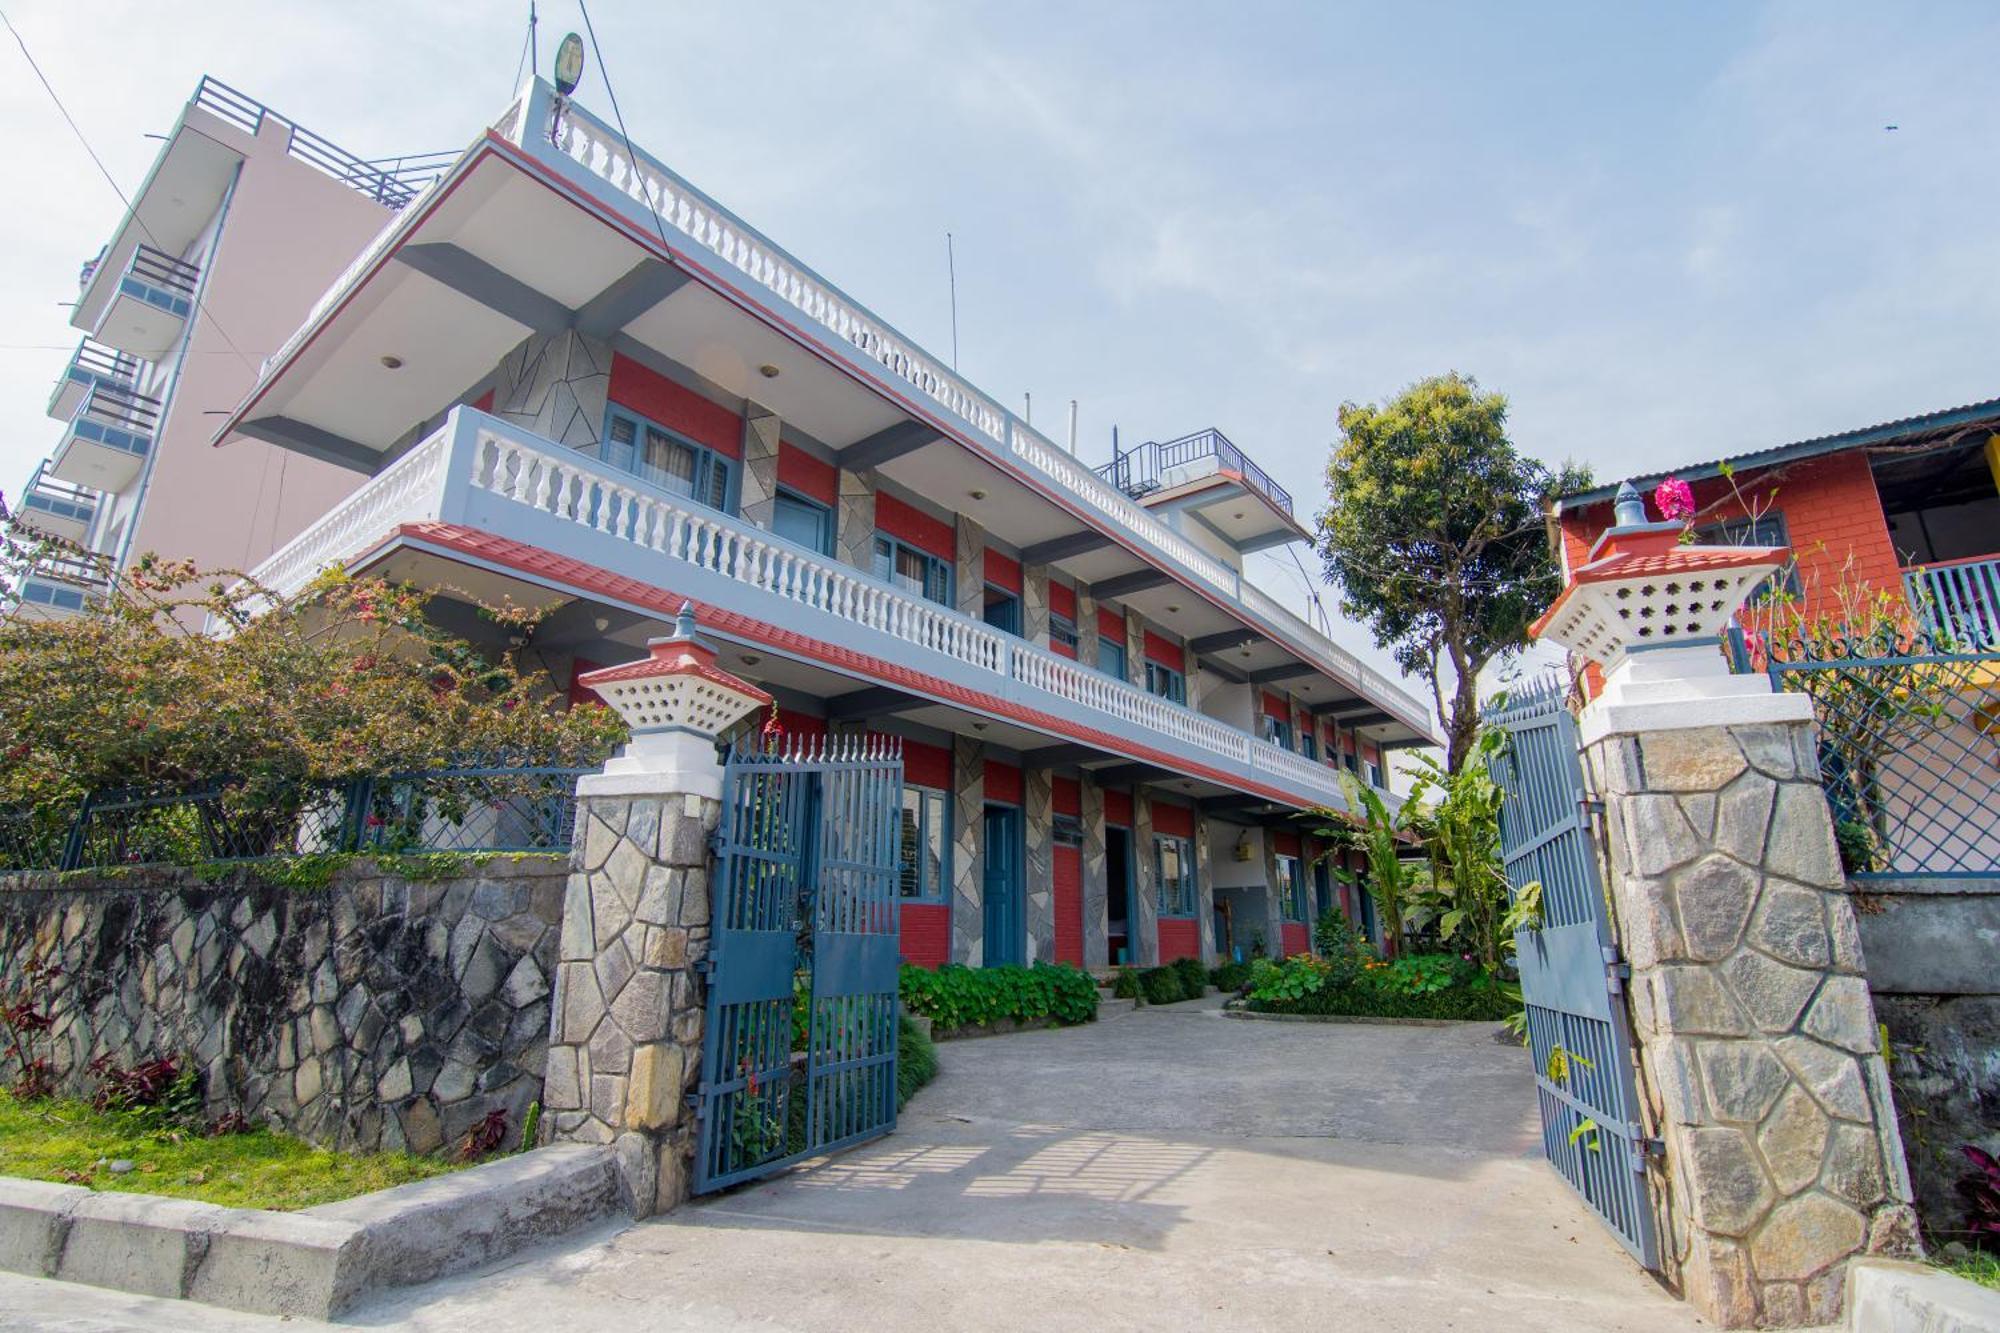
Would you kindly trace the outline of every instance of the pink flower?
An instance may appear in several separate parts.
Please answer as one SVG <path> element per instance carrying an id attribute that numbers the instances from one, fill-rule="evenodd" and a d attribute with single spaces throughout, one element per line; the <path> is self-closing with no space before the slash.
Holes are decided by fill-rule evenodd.
<path id="1" fill-rule="evenodd" d="M 1675 522 L 1691 519 L 1695 513 L 1695 502 L 1691 487 L 1683 480 L 1670 476 L 1661 482 L 1654 492 L 1654 502 L 1666 521 Z"/>

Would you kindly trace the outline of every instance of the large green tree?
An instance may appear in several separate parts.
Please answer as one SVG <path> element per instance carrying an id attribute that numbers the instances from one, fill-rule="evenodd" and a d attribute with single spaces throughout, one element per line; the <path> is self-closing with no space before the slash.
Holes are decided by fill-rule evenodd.
<path id="1" fill-rule="evenodd" d="M 1561 576 L 1547 536 L 1545 513 L 1549 498 L 1590 484 L 1587 471 L 1566 463 L 1557 470 L 1519 452 L 1507 435 L 1505 396 L 1481 390 L 1475 380 L 1454 372 L 1420 381 L 1382 405 L 1343 404 L 1338 415 L 1341 435 L 1327 468 L 1328 507 L 1319 517 L 1319 546 L 1328 580 L 1341 588 L 1343 610 L 1367 622 L 1378 646 L 1390 649 L 1403 669 L 1427 679 L 1447 734 L 1447 770 L 1456 773 L 1472 752 L 1478 713 L 1477 677 L 1490 662 L 1527 644 L 1527 627 L 1560 591 Z"/>

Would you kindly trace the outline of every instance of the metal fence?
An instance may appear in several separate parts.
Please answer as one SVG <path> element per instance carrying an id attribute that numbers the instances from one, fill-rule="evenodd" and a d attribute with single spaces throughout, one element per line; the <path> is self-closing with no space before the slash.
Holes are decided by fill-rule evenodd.
<path id="1" fill-rule="evenodd" d="M 1851 878 L 2000 877 L 2000 689 L 2000 651 L 1964 651 L 1960 641 L 1916 635 L 1889 642 L 1852 642 L 1829 648 L 1795 643 L 1774 650 L 1769 668 L 1774 688 L 1808 694 L 1818 723 L 1818 760 L 1844 863 Z"/>
<path id="2" fill-rule="evenodd" d="M 192 864 L 332 853 L 478 852 L 557 852 L 569 849 L 574 825 L 576 779 L 595 769 L 548 766 L 462 767 L 388 774 L 334 782 L 217 780 L 206 783 L 93 792 L 74 807 L 0 807 L 0 870 L 82 870 L 148 863 Z"/>

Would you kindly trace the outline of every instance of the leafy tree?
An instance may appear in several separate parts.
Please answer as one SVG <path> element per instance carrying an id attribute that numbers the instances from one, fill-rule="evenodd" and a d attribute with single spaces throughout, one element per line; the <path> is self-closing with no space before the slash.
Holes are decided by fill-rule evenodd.
<path id="1" fill-rule="evenodd" d="M 1327 468 L 1328 507 L 1319 517 L 1319 544 L 1327 578 L 1341 587 L 1343 611 L 1366 620 L 1378 645 L 1392 650 L 1401 667 L 1428 680 L 1447 735 L 1447 770 L 1457 773 L 1472 752 L 1478 717 L 1477 679 L 1488 663 L 1527 644 L 1526 628 L 1560 591 L 1560 570 L 1545 533 L 1545 505 L 1553 496 L 1589 486 L 1589 473 L 1568 463 L 1556 471 L 1518 452 L 1506 433 L 1506 399 L 1456 372 L 1419 381 L 1382 406 L 1344 404 L 1339 413 L 1341 436 Z"/>

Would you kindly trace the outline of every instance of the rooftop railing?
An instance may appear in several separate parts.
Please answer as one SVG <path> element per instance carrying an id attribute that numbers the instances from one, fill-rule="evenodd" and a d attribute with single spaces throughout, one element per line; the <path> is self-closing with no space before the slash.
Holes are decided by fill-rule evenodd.
<path id="1" fill-rule="evenodd" d="M 1148 442 L 1123 452 L 1095 470 L 1134 500 L 1221 471 L 1235 472 L 1246 484 L 1288 515 L 1293 513 L 1293 497 L 1219 431 L 1212 428 L 1164 442 Z"/>
<path id="2" fill-rule="evenodd" d="M 371 160 L 359 157 L 320 135 L 272 112 L 267 106 L 206 75 L 198 86 L 192 103 L 255 137 L 268 117 L 288 127 L 288 154 L 390 208 L 400 210 L 461 155 L 455 150 Z"/>

